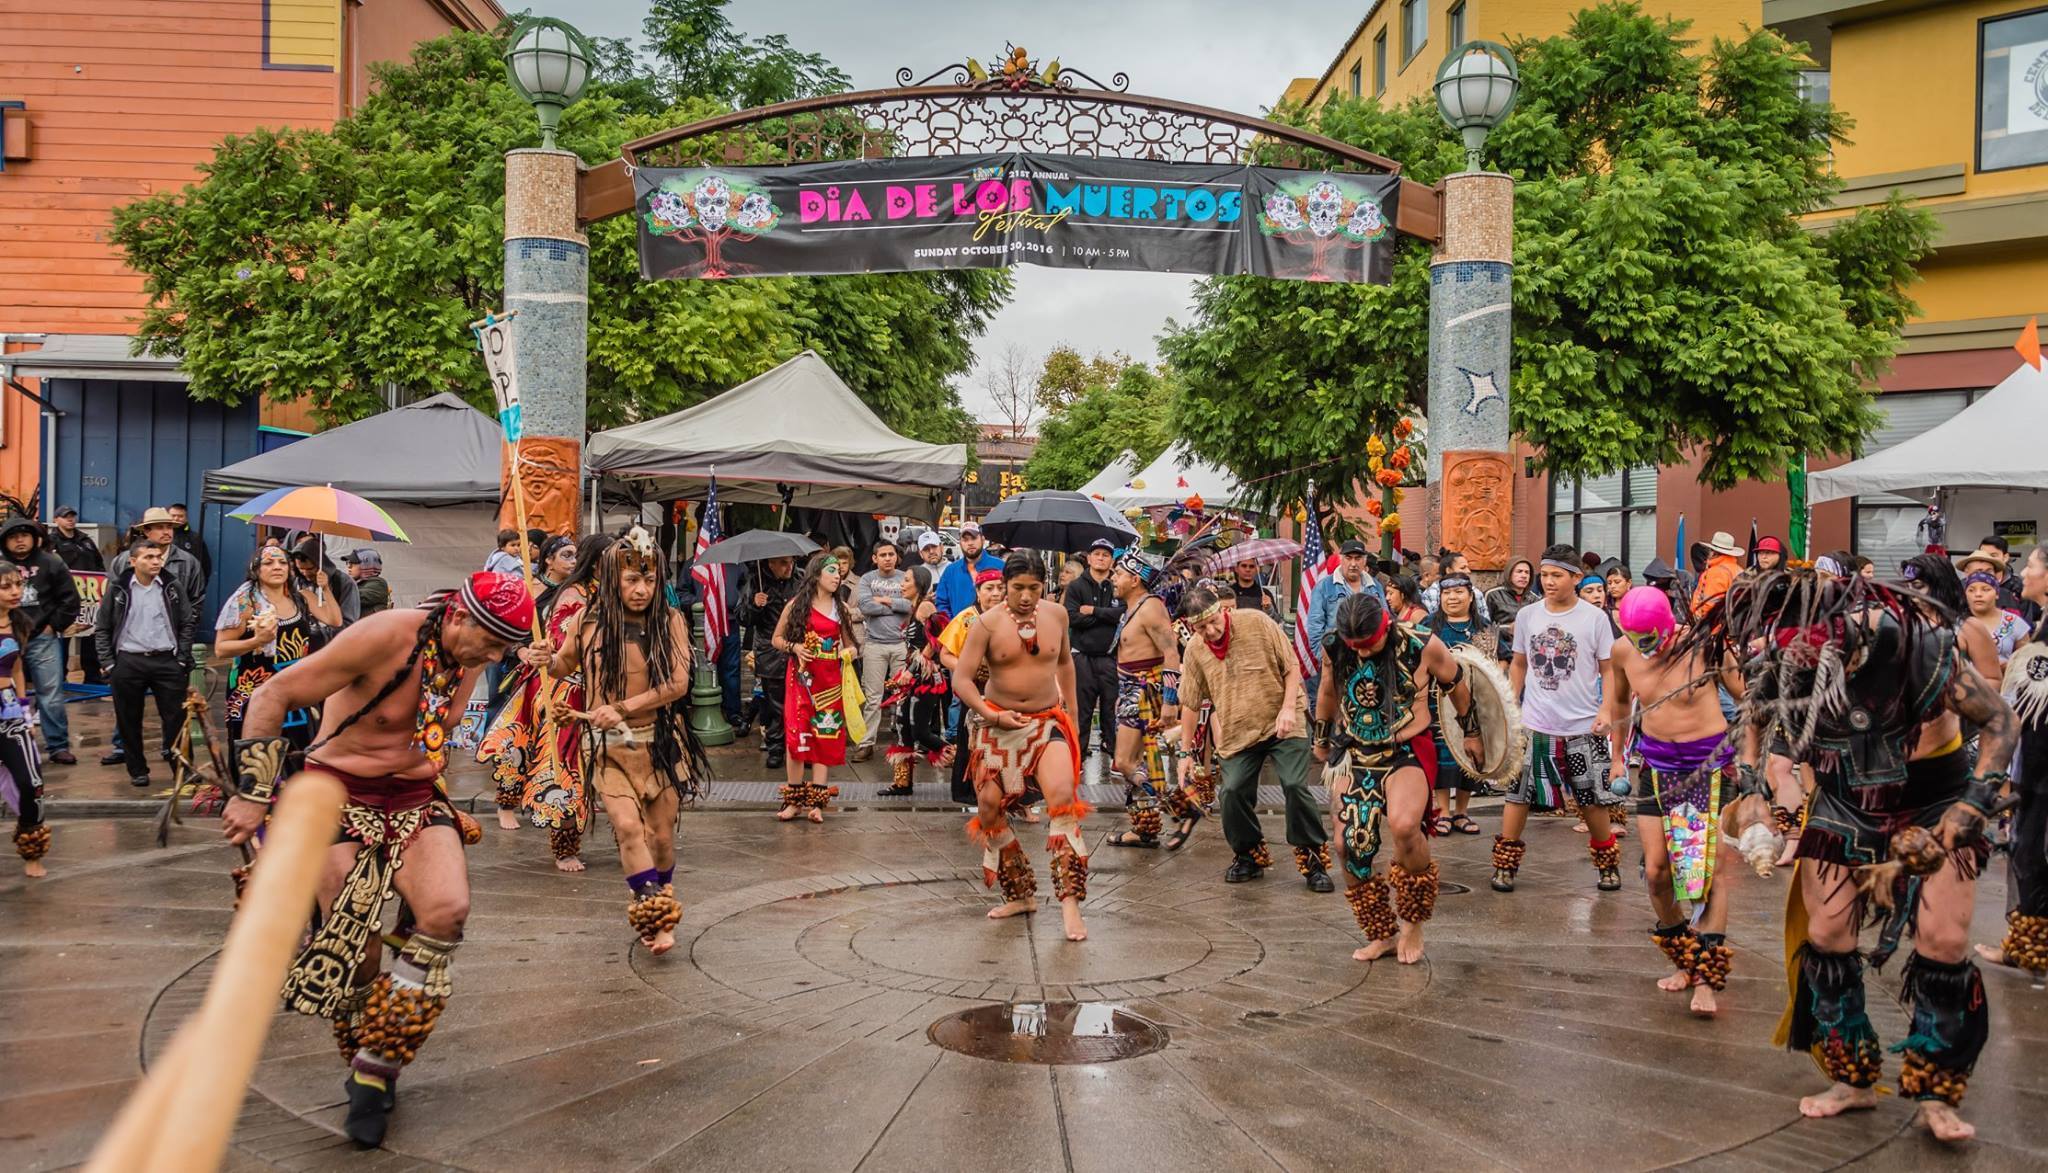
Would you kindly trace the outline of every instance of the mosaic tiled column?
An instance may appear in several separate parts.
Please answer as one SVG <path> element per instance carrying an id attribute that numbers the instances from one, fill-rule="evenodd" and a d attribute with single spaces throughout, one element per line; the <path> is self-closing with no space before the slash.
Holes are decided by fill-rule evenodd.
<path id="1" fill-rule="evenodd" d="M 576 225 L 578 157 L 562 150 L 514 149 L 506 155 L 504 270 L 506 309 L 517 312 L 516 364 L 523 420 L 518 466 L 524 489 L 528 525 L 553 533 L 572 534 L 578 529 L 581 475 L 581 445 L 585 434 L 588 244 Z M 514 526 L 509 453 L 502 477 L 501 528 Z"/>
<path id="2" fill-rule="evenodd" d="M 1509 381 L 1512 336 L 1511 289 L 1513 182 L 1507 175 L 1467 171 L 1444 180 L 1443 233 L 1432 258 L 1429 347 L 1429 480 L 1437 513 L 1434 529 L 1444 547 L 1464 553 L 1475 571 L 1504 571 L 1511 557 L 1513 477 L 1510 464 Z"/>

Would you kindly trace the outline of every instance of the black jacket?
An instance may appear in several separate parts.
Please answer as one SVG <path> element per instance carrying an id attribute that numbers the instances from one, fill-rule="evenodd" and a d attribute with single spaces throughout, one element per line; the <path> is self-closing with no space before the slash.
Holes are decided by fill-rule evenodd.
<path id="1" fill-rule="evenodd" d="M 1070 637 L 1076 655 L 1101 656 L 1110 654 L 1115 641 L 1118 625 L 1123 615 L 1123 605 L 1116 597 L 1112 584 L 1114 574 L 1098 583 L 1090 572 L 1085 571 L 1066 586 L 1061 600 L 1069 615 Z M 1094 608 L 1091 614 L 1081 615 L 1080 608 L 1085 605 Z"/>
<path id="2" fill-rule="evenodd" d="M 31 637 L 47 630 L 59 634 L 76 622 L 80 609 L 80 600 L 69 569 L 59 556 L 47 548 L 47 539 L 40 524 L 29 518 L 17 516 L 0 525 L 0 559 L 19 566 L 24 579 L 24 592 L 21 607 L 29 623 Z M 26 528 L 36 535 L 38 544 L 20 559 L 5 551 L 5 537 Z"/>
<path id="3" fill-rule="evenodd" d="M 174 545 L 190 554 L 198 563 L 205 578 L 210 582 L 212 575 L 211 561 L 208 549 L 202 537 L 188 525 L 175 527 L 172 541 Z"/>
<path id="4" fill-rule="evenodd" d="M 794 571 L 787 579 L 776 579 L 763 568 L 758 580 L 743 587 L 738 608 L 758 664 L 764 657 L 779 657 L 773 646 L 774 631 L 784 609 L 801 584 L 801 575 Z M 765 593 L 767 599 L 764 605 L 757 607 L 752 604 L 755 592 Z"/>
<path id="5" fill-rule="evenodd" d="M 126 620 L 131 599 L 134 571 L 125 567 L 117 576 L 111 577 L 99 607 L 94 632 L 95 644 L 102 664 L 113 665 L 118 634 Z M 180 665 L 189 670 L 192 666 L 192 649 L 197 621 L 197 607 L 176 575 L 162 571 L 156 580 L 163 585 L 165 601 L 176 643 L 175 654 Z"/>
<path id="6" fill-rule="evenodd" d="M 101 551 L 85 531 L 75 531 L 69 539 L 53 527 L 47 534 L 48 547 L 73 571 L 105 572 L 105 561 Z"/>

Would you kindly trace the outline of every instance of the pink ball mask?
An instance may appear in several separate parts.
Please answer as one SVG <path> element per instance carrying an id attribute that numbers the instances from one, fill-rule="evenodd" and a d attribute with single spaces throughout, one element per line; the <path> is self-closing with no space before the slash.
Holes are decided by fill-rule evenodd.
<path id="1" fill-rule="evenodd" d="M 1675 633 L 1676 621 L 1670 600 L 1663 590 L 1648 586 L 1638 586 L 1624 594 L 1617 610 L 1616 618 L 1624 634 L 1645 656 L 1653 654 Z"/>

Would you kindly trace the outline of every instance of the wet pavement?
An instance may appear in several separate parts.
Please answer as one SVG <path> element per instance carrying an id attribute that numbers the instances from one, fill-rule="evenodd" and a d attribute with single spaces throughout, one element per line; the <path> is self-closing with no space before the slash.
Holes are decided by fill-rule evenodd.
<path id="1" fill-rule="evenodd" d="M 1778 927 L 1786 877 L 1745 883 L 1730 932 L 1737 963 L 1718 1021 L 1701 1021 L 1652 983 L 1667 971 L 1645 933 L 1652 917 L 1639 885 L 1604 895 L 1567 820 L 1536 819 L 1520 890 L 1504 897 L 1486 889 L 1489 834 L 1438 842 L 1446 887 L 1421 965 L 1352 962 L 1359 940 L 1341 894 L 1308 893 L 1286 859 L 1257 883 L 1223 885 L 1228 856 L 1211 821 L 1183 853 L 1096 848 L 1085 944 L 1063 941 L 1057 911 L 996 923 L 959 815 L 862 810 L 813 827 L 743 811 L 688 812 L 683 823 L 679 948 L 659 960 L 633 945 L 608 831 L 592 834 L 581 876 L 555 872 L 542 833 L 496 829 L 470 855 L 475 910 L 452 970 L 457 994 L 402 1088 L 386 1152 L 354 1153 L 339 1136 L 342 1071 L 324 1023 L 279 1015 L 241 1113 L 230 1168 L 1029 1170 L 1444 1168 L 2039 1169 L 2048 1161 L 2048 997 L 2009 971 L 1987 969 L 1994 1033 L 1965 1101 L 1981 1139 L 1952 1153 L 1907 1128 L 1911 1105 L 1887 1095 L 1875 1111 L 1828 1121 L 1801 1120 L 1795 1098 L 1822 1085 L 1810 1062 L 1768 1046 L 1785 991 Z M 0 879 L 0 1169 L 50 1169 L 78 1163 L 203 989 L 228 918 L 232 856 L 199 821 L 157 850 L 144 819 L 59 820 L 48 880 Z M 1165 1048 L 1119 1061 L 1056 1066 L 976 1058 L 934 1044 L 934 1024 L 980 1005 L 1068 1002 L 1087 1010 L 996 1014 L 1029 1034 L 1055 1017 L 1082 1031 L 1126 1013 L 1166 1031 Z M 1888 1043 L 1903 1035 L 1894 966 L 1874 979 L 1870 1012 Z M 2002 864 L 1980 889 L 1979 936 L 2000 922 Z M 1020 828 L 1048 894 L 1041 828 Z M 1097 814 L 1087 828 L 1098 842 L 1117 821 Z"/>

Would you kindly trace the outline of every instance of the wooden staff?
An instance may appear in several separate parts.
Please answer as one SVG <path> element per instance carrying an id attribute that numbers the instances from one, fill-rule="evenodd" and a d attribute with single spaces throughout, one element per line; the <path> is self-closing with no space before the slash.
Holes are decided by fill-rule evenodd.
<path id="1" fill-rule="evenodd" d="M 323 773 L 300 773 L 288 782 L 266 832 L 266 841 L 229 931 L 202 1005 L 178 1031 L 167 1050 L 126 1103 L 85 1166 L 89 1173 L 181 1173 L 218 1168 L 243 1104 L 243 1094 L 278 1009 L 281 990 L 307 924 L 344 798 L 341 782 Z"/>

